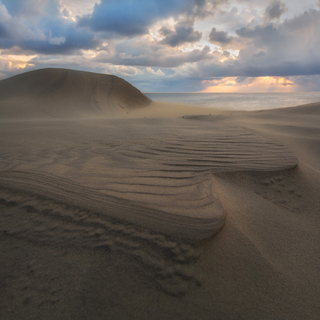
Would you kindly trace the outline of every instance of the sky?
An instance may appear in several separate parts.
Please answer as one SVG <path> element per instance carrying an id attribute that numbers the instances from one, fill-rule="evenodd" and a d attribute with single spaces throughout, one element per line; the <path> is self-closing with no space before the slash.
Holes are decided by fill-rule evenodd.
<path id="1" fill-rule="evenodd" d="M 320 0 L 133 0 L 0 0 L 0 80 L 28 71 L 50 67 L 65 68 L 116 75 L 128 81 L 144 92 L 305 92 L 320 91 Z"/>

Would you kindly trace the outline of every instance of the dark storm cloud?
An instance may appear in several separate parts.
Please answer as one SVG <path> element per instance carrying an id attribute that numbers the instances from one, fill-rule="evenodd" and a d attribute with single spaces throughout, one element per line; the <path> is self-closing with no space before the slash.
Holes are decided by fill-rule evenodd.
<path id="1" fill-rule="evenodd" d="M 235 62 L 223 63 L 224 64 L 202 62 L 197 66 L 198 72 L 194 74 L 196 74 L 200 77 L 250 77 L 273 76 L 285 77 L 289 76 L 306 75 L 315 75 L 320 74 L 320 62 L 307 62 L 303 63 L 291 62 L 278 62 L 270 63 L 266 65 L 254 63 L 244 63 L 240 61 L 233 61 Z"/>
<path id="2" fill-rule="evenodd" d="M 95 5 L 93 13 L 80 19 L 79 24 L 81 26 L 88 26 L 95 31 L 100 31 L 109 32 L 125 36 L 134 36 L 148 33 L 149 26 L 158 18 L 164 18 L 171 14 L 177 14 L 183 5 L 184 1 L 182 0 L 174 0 L 146 1 L 142 0 L 138 1 L 119 0 L 102 0 L 102 2 Z"/>
<path id="3" fill-rule="evenodd" d="M 147 34 L 150 26 L 158 20 L 174 16 L 178 16 L 184 14 L 190 19 L 197 17 L 203 17 L 213 10 L 217 3 L 223 0 L 102 0 L 101 3 L 95 5 L 93 13 L 82 18 L 78 21 L 80 26 L 88 26 L 94 31 L 101 31 L 116 35 L 126 36 L 130 37 L 138 35 Z"/>
<path id="4" fill-rule="evenodd" d="M 163 35 L 167 36 L 159 43 L 171 45 L 169 46 L 174 47 L 187 43 L 193 43 L 198 41 L 201 39 L 202 35 L 199 31 L 195 31 L 193 27 L 188 27 L 181 25 L 179 25 L 175 27 L 175 32 L 172 32 L 165 28 L 163 31 Z"/>
<path id="5" fill-rule="evenodd" d="M 15 46 L 15 42 L 12 41 L 8 39 L 1 39 L 0 37 L 0 49 L 9 49 Z"/>
<path id="6" fill-rule="evenodd" d="M 0 38 L 7 38 L 9 34 L 8 33 L 5 27 L 0 23 Z"/>
<path id="7" fill-rule="evenodd" d="M 287 10 L 286 6 L 285 5 L 282 1 L 278 0 L 274 0 L 266 9 L 265 14 L 267 19 L 270 20 L 276 19 L 280 18 L 282 14 L 284 14 Z"/>
<path id="8" fill-rule="evenodd" d="M 92 49 L 97 47 L 100 42 L 94 39 L 94 35 L 85 28 L 75 28 L 75 23 L 64 19 L 58 19 L 51 20 L 47 19 L 43 19 L 39 24 L 40 28 L 45 32 L 46 36 L 46 40 L 36 40 L 22 41 L 20 45 L 22 48 L 34 50 L 36 52 L 46 54 L 55 53 L 55 54 L 59 53 L 64 54 L 73 52 L 77 50 L 84 49 Z"/>
<path id="9" fill-rule="evenodd" d="M 77 53 L 78 50 L 83 49 L 89 49 L 96 48 L 98 43 L 92 39 L 91 35 L 87 36 L 79 33 L 74 33 L 65 36 L 67 37 L 60 37 L 54 38 L 48 41 L 37 40 L 21 41 L 18 44 L 21 49 L 30 50 L 34 51 L 35 53 L 46 54 L 68 54 Z"/>
<path id="10" fill-rule="evenodd" d="M 218 77 L 222 78 L 227 77 L 238 77 L 240 80 L 248 77 L 275 76 L 281 77 L 309 75 L 316 75 L 320 73 L 320 62 L 316 63 L 299 63 L 279 62 L 269 63 L 268 65 L 238 61 L 230 61 L 223 63 L 215 61 L 201 61 L 189 72 L 190 78 L 208 79 Z"/>
<path id="11" fill-rule="evenodd" d="M 212 29 L 209 35 L 209 39 L 211 42 L 221 44 L 221 45 L 228 44 L 233 41 L 233 37 L 228 36 L 228 33 L 224 31 L 217 31 L 216 28 L 212 28 Z"/>
<path id="12" fill-rule="evenodd" d="M 271 45 L 272 46 L 281 45 L 285 44 L 281 41 L 285 41 L 285 35 L 282 35 L 280 30 L 271 23 L 265 26 L 257 26 L 253 29 L 245 27 L 240 28 L 242 29 L 236 30 L 236 34 L 241 38 L 245 38 L 252 39 L 257 47 L 260 47 L 267 44 Z"/>

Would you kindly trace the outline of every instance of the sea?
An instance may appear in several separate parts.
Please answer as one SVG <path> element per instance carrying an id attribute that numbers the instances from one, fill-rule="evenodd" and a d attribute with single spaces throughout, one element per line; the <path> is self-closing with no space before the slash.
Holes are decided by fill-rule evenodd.
<path id="1" fill-rule="evenodd" d="M 306 92 L 302 93 L 146 93 L 144 94 L 154 101 L 179 103 L 211 108 L 215 108 L 229 110 L 240 110 L 251 111 L 271 109 L 288 107 L 300 105 L 317 102 L 320 102 L 320 92 Z"/>

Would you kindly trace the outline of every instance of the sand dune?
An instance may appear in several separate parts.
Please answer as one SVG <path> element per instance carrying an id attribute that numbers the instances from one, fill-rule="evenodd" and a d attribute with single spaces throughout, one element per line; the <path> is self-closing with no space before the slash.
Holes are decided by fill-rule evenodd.
<path id="1" fill-rule="evenodd" d="M 106 115 L 109 117 L 124 114 L 130 110 L 147 106 L 152 102 L 140 92 L 140 91 L 124 80 L 116 76 L 64 69 L 42 69 L 29 72 L 4 80 L 0 82 L 0 118 L 24 119 L 29 118 L 71 118 L 94 117 Z"/>
<path id="2" fill-rule="evenodd" d="M 82 72 L 49 69 L 23 75 L 0 82 L 0 147 L 0 234 L 1 240 L 0 287 L 4 293 L 0 299 L 0 308 L 7 319 L 44 318 L 87 319 L 123 318 L 170 319 L 317 319 L 319 314 L 319 247 L 320 137 L 319 104 L 276 110 L 232 113 L 180 105 L 152 103 L 137 90 L 119 78 Z"/>

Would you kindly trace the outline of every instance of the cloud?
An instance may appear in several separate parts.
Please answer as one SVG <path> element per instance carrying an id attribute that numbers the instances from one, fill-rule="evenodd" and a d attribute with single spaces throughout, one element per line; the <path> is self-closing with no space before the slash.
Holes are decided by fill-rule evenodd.
<path id="1" fill-rule="evenodd" d="M 159 67 L 166 75 L 165 79 L 169 82 L 168 73 L 164 70 L 169 70 L 173 72 L 170 76 L 172 86 L 177 86 L 179 81 L 189 81 L 194 85 L 199 81 L 216 77 L 234 77 L 251 78 L 264 76 L 285 78 L 300 75 L 316 75 L 320 73 L 320 59 L 318 55 L 320 48 L 320 41 L 317 31 L 320 27 L 320 13 L 316 10 L 310 10 L 292 19 L 288 19 L 281 23 L 275 24 L 271 22 L 267 24 L 263 23 L 253 27 L 244 27 L 237 29 L 235 37 L 229 36 L 227 32 L 215 29 L 210 37 L 223 48 L 224 44 L 239 43 L 243 46 L 238 56 L 231 50 L 224 50 L 213 52 L 207 47 L 201 50 L 193 50 L 185 53 L 177 47 L 164 47 L 159 44 L 132 40 L 123 42 L 115 48 L 115 51 L 106 55 L 102 52 L 97 56 L 96 61 L 120 65 L 143 67 Z M 171 29 L 163 27 L 160 32 L 167 38 L 174 33 Z M 171 90 L 178 91 L 177 87 Z"/>
<path id="2" fill-rule="evenodd" d="M 221 77 L 249 77 L 270 76 L 274 77 L 279 76 L 313 75 L 320 74 L 320 61 L 304 62 L 272 61 L 266 59 L 262 60 L 254 59 L 253 56 L 248 56 L 247 60 L 238 59 L 240 60 L 234 60 L 228 59 L 224 62 L 214 61 L 202 61 L 192 68 L 191 74 L 200 78 Z"/>
<path id="3" fill-rule="evenodd" d="M 166 36 L 160 43 L 163 44 L 167 44 L 171 46 L 171 47 L 175 47 L 186 43 L 193 43 L 198 41 L 201 39 L 202 35 L 199 31 L 195 31 L 193 27 L 188 27 L 181 25 L 177 25 L 175 28 L 175 32 L 173 32 L 167 29 L 166 28 L 162 29 L 162 34 Z"/>
<path id="4" fill-rule="evenodd" d="M 94 39 L 94 35 L 90 33 L 85 30 L 76 30 L 72 28 L 72 24 L 67 23 L 64 21 L 54 21 L 47 23 L 52 27 L 48 30 L 51 30 L 46 36 L 45 40 L 41 40 L 19 41 L 19 46 L 24 49 L 28 50 L 32 50 L 35 52 L 43 54 L 67 54 L 74 53 L 79 50 L 86 50 L 90 49 L 95 48 L 99 45 L 99 41 Z"/>
<path id="5" fill-rule="evenodd" d="M 62 37 L 53 37 L 49 38 L 48 43 L 51 45 L 61 45 L 65 43 L 66 42 L 66 38 L 61 36 Z"/>
<path id="6" fill-rule="evenodd" d="M 79 26 L 88 26 L 94 31 L 104 32 L 110 36 L 114 36 L 118 35 L 131 37 L 149 33 L 149 27 L 159 20 L 163 19 L 185 15 L 191 20 L 197 17 L 203 17 L 212 12 L 216 6 L 221 0 L 102 0 L 100 3 L 95 5 L 93 13 L 82 17 L 79 21 Z"/>
<path id="7" fill-rule="evenodd" d="M 30 50 L 42 54 L 68 54 L 76 51 L 96 48 L 101 42 L 95 38 L 95 34 L 91 32 L 86 28 L 78 28 L 76 22 L 66 18 L 63 12 L 66 8 L 59 0 L 18 0 L 14 1 L 10 0 L 2 0 L 2 5 L 0 2 L 0 17 L 3 18 L 0 28 L 0 48 L 5 49 L 11 48 L 17 46 L 24 50 Z"/>
<path id="8" fill-rule="evenodd" d="M 224 31 L 217 31 L 216 28 L 212 28 L 212 29 L 209 35 L 209 40 L 213 43 L 217 43 L 222 45 L 227 44 L 228 44 L 233 41 L 234 38 L 229 36 L 228 37 L 228 33 Z"/>
<path id="9" fill-rule="evenodd" d="M 201 39 L 201 33 L 193 29 L 194 17 L 203 17 L 211 13 L 221 0 L 118 0 L 103 0 L 95 5 L 91 14 L 80 17 L 75 21 L 69 8 L 60 0 L 3 0 L 0 4 L 0 48 L 8 48 L 17 46 L 25 50 L 30 50 L 42 54 L 67 54 L 82 50 L 95 49 L 102 44 L 102 38 L 128 36 L 132 37 L 148 33 L 148 28 L 158 20 L 176 17 L 176 28 L 163 39 L 162 43 L 174 47 L 187 43 L 195 43 Z M 193 54 L 189 54 L 191 62 L 196 54 L 196 50 Z M 72 5 L 71 0 L 67 4 Z"/>
<path id="10" fill-rule="evenodd" d="M 171 14 L 176 14 L 183 5 L 183 0 L 175 0 L 171 1 L 165 0 L 158 1 L 150 0 L 146 1 L 142 0 L 138 1 L 126 0 L 102 0 L 101 3 L 95 5 L 93 13 L 80 19 L 79 24 L 81 26 L 88 26 L 95 31 L 102 31 L 125 36 L 131 36 L 140 35 L 148 33 L 148 27 L 154 23 L 155 19 L 164 18 Z"/>
<path id="11" fill-rule="evenodd" d="M 301 88 L 311 84 L 320 72 L 320 38 L 318 32 L 320 28 L 320 9 L 316 6 L 317 0 L 275 0 L 271 1 L 255 0 L 69 0 L 0 0 L 0 24 L 1 74 L 13 74 L 15 70 L 25 67 L 26 69 L 49 66 L 80 69 L 90 71 L 112 73 L 122 76 L 147 91 L 194 91 L 203 89 L 202 80 L 211 80 L 220 77 L 229 79 L 224 86 L 230 87 L 234 77 L 235 87 L 245 83 L 250 84 L 248 78 L 269 76 L 283 78 L 300 77 Z M 23 61 L 22 55 L 29 56 Z M 307 75 L 309 80 L 304 82 Z"/>
<path id="12" fill-rule="evenodd" d="M 278 28 L 273 24 L 271 23 L 265 26 L 258 26 L 254 28 L 250 28 L 244 27 L 238 30 L 236 30 L 236 34 L 241 38 L 245 38 L 252 39 L 257 47 L 260 47 L 266 44 L 277 45 L 281 45 L 282 38 L 281 35 L 279 28 Z"/>
<path id="13" fill-rule="evenodd" d="M 301 92 L 305 91 L 306 92 L 315 92 L 320 91 L 320 75 L 314 75 L 310 76 L 300 76 L 294 77 L 292 78 L 298 88 L 296 91 Z"/>
<path id="14" fill-rule="evenodd" d="M 72 14 L 73 17 L 78 17 L 76 16 L 82 17 L 80 16 L 86 15 L 92 13 L 94 6 L 97 2 L 100 2 L 97 0 L 63 0 L 63 3 L 68 9 Z"/>
<path id="15" fill-rule="evenodd" d="M 8 37 L 8 33 L 5 27 L 0 23 L 0 38 L 6 38 Z"/>
<path id="16" fill-rule="evenodd" d="M 230 52 L 225 50 L 224 52 L 223 50 L 223 56 L 228 57 L 230 57 Z"/>
<path id="17" fill-rule="evenodd" d="M 0 0 L 0 21 L 3 23 L 9 20 L 10 20 L 11 17 L 7 9 L 1 2 Z"/>
<path id="18" fill-rule="evenodd" d="M 274 1 L 270 3 L 270 5 L 266 8 L 265 15 L 267 20 L 270 21 L 274 19 L 279 19 L 283 13 L 284 14 L 287 10 L 287 8 L 285 4 L 280 0 L 274 0 Z"/>
<path id="19" fill-rule="evenodd" d="M 116 51 L 111 54 L 102 52 L 93 60 L 101 62 L 111 63 L 115 65 L 127 65 L 146 67 L 152 67 L 175 68 L 183 65 L 187 63 L 193 63 L 211 58 L 210 49 L 207 45 L 202 50 L 196 49 L 186 52 L 157 44 L 141 43 L 137 43 L 133 40 L 129 40 L 116 47 Z"/>
<path id="20" fill-rule="evenodd" d="M 199 78 L 204 77 L 255 77 L 264 76 L 279 77 L 306 75 L 315 75 L 320 74 L 320 57 L 318 53 L 320 50 L 320 40 L 317 30 L 320 30 L 320 12 L 315 10 L 310 10 L 292 19 L 288 19 L 283 22 L 276 25 L 272 23 L 265 25 L 261 25 L 251 28 L 243 27 L 236 31 L 237 41 L 245 44 L 240 51 L 238 56 L 234 58 L 229 58 L 224 61 L 213 60 L 201 61 L 195 66 L 194 65 L 189 73 L 193 76 L 196 74 Z"/>
<path id="21" fill-rule="evenodd" d="M 237 30 L 237 34 L 240 38 L 240 40 L 247 40 L 246 49 L 242 51 L 245 55 L 249 56 L 263 50 L 266 54 L 263 61 L 275 63 L 276 61 L 291 64 L 308 64 L 319 60 L 319 55 L 315 53 L 320 51 L 320 40 L 317 31 L 320 27 L 320 11 L 310 10 L 292 19 L 286 19 L 284 22 L 277 25 L 270 23 L 267 25 L 257 26 L 254 28 L 242 28 Z M 241 58 L 245 58 L 243 54 Z"/>
<path id="22" fill-rule="evenodd" d="M 165 76 L 165 74 L 160 68 L 156 71 L 152 68 L 148 67 L 146 68 L 147 72 L 148 72 L 154 75 L 161 76 Z"/>
<path id="23" fill-rule="evenodd" d="M 50 1 L 55 1 L 53 0 L 1 0 L 1 1 L 8 11 L 11 16 L 16 16 L 20 15 L 27 16 L 37 16 L 41 15 L 43 11 Z"/>

